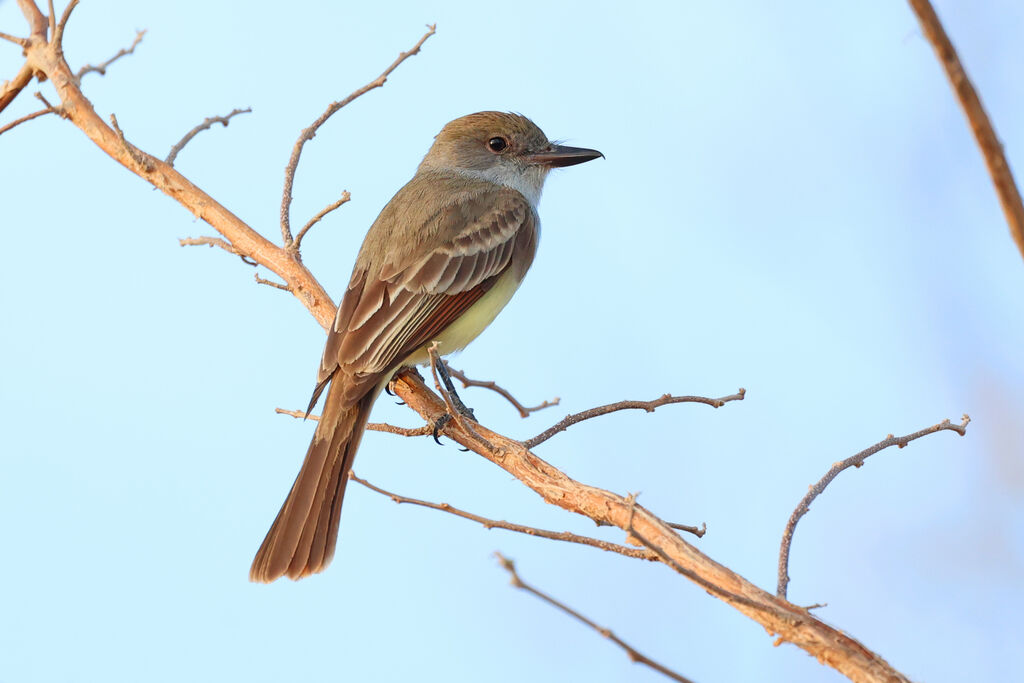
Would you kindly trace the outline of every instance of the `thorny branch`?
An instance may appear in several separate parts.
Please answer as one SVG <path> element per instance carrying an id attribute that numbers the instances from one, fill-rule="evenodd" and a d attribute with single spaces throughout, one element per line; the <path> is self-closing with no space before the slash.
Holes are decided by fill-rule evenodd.
<path id="1" fill-rule="evenodd" d="M 376 486 L 365 480 L 360 478 L 350 471 L 349 478 L 374 491 L 390 498 L 396 503 L 405 503 L 446 512 L 462 518 L 477 522 L 487 529 L 497 528 L 549 539 L 585 545 L 620 554 L 631 558 L 655 561 L 659 559 L 654 552 L 644 549 L 627 546 L 569 532 L 557 532 L 488 518 L 465 511 L 445 503 L 435 503 L 399 495 Z M 431 427 L 427 427 L 428 433 Z"/>
<path id="2" fill-rule="evenodd" d="M 302 131 L 293 148 L 291 156 L 285 170 L 285 177 L 280 216 L 283 244 L 287 248 L 294 244 L 290 226 L 290 210 L 295 173 L 305 143 L 312 139 L 323 124 L 338 111 L 369 91 L 383 86 L 392 72 L 408 58 L 417 54 L 422 46 L 436 31 L 436 24 L 428 26 L 428 30 L 410 50 L 399 54 L 395 61 L 380 74 L 377 78 L 358 89 L 342 100 L 333 102 L 315 122 Z"/>
<path id="3" fill-rule="evenodd" d="M 251 106 L 244 109 L 234 109 L 228 114 L 224 116 L 215 116 L 206 118 L 199 124 L 192 129 L 177 143 L 172 147 L 168 155 L 165 159 L 165 163 L 172 166 L 177 156 L 180 152 L 199 132 L 209 129 L 216 123 L 221 123 L 226 128 L 229 124 L 230 119 L 237 115 L 245 113 L 251 113 Z"/>
<path id="4" fill-rule="evenodd" d="M 532 448 L 574 425 L 580 422 L 621 410 L 636 409 L 652 412 L 657 408 L 666 405 L 681 403 L 700 403 L 718 408 L 732 401 L 744 400 L 745 389 L 740 388 L 736 394 L 718 398 L 710 398 L 698 396 L 673 396 L 669 394 L 665 394 L 657 399 L 649 401 L 634 401 L 628 400 L 597 407 L 569 415 L 545 431 L 523 442 L 525 448 Z"/>
<path id="5" fill-rule="evenodd" d="M 963 66 L 953 45 L 929 0 L 909 0 L 910 6 L 917 15 L 925 34 L 932 45 L 940 62 L 944 68 L 956 95 L 964 111 L 984 159 L 997 193 L 1012 236 L 1022 256 L 1024 256 L 1024 204 L 999 139 L 979 97 Z"/>
<path id="6" fill-rule="evenodd" d="M 600 626 L 588 618 L 547 594 L 523 581 L 516 570 L 514 562 L 496 551 L 495 555 L 504 569 L 509 572 L 512 585 L 533 595 L 562 611 L 588 626 L 624 650 L 632 662 L 643 664 L 676 681 L 683 683 L 692 683 L 691 679 L 685 677 L 642 654 L 615 635 L 610 629 Z"/>
<path id="7" fill-rule="evenodd" d="M 927 435 L 946 430 L 953 431 L 962 436 L 966 435 L 966 427 L 971 420 L 965 413 L 959 425 L 951 423 L 948 419 L 932 426 L 904 436 L 896 437 L 891 434 L 885 439 L 858 453 L 834 464 L 820 480 L 812 486 L 793 512 L 785 528 L 781 543 L 778 565 L 777 595 L 781 598 L 786 599 L 789 581 L 788 568 L 791 544 L 796 525 L 803 516 L 809 511 L 810 505 L 841 472 L 851 467 L 860 468 L 869 456 L 895 445 L 901 449 L 913 441 Z"/>

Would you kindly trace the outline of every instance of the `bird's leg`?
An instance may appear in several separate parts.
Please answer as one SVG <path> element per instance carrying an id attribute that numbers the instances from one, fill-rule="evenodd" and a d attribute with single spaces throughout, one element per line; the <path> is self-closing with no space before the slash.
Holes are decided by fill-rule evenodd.
<path id="1" fill-rule="evenodd" d="M 451 398 L 454 406 L 462 416 L 467 417 L 475 422 L 476 420 L 473 410 L 465 405 L 457 393 L 448 371 L 447 365 L 442 359 L 436 366 L 436 370 Z"/>

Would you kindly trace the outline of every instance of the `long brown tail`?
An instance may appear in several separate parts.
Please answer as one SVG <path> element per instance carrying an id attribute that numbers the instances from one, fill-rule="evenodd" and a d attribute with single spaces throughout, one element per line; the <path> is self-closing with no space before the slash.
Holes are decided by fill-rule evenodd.
<path id="1" fill-rule="evenodd" d="M 320 420 L 302 466 L 288 496 L 256 555 L 250 570 L 250 581 L 268 583 L 285 575 L 294 580 L 322 571 L 328 566 L 334 554 L 342 501 L 349 473 L 377 392 L 371 391 L 357 403 L 346 407 L 342 403 L 342 383 L 331 383 Z"/>

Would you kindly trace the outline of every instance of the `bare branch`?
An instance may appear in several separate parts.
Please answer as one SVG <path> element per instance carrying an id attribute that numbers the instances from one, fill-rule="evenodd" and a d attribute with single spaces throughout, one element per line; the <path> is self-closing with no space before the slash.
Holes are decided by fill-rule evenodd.
<path id="1" fill-rule="evenodd" d="M 421 427 L 413 428 L 400 427 L 386 423 L 369 423 L 365 426 L 367 430 L 384 432 L 409 437 L 413 437 L 424 436 L 432 434 L 433 429 L 433 425 L 425 425 Z M 307 419 L 319 421 L 320 416 L 312 413 L 307 415 L 305 411 L 291 410 L 287 410 L 280 408 L 275 408 L 276 414 L 288 415 L 298 419 Z"/>
<path id="2" fill-rule="evenodd" d="M 145 30 L 139 30 L 131 44 L 128 48 L 122 48 L 113 56 L 107 60 L 97 65 L 85 65 L 76 72 L 76 77 L 80 80 L 84 75 L 94 72 L 105 75 L 107 68 L 113 63 L 119 59 L 127 55 L 133 54 L 135 49 L 142 40 L 147 31 Z"/>
<path id="3" fill-rule="evenodd" d="M 337 209 L 350 200 L 351 196 L 349 192 L 345 189 L 339 199 L 331 204 L 325 207 L 310 219 L 304 227 L 299 231 L 289 249 L 297 254 L 300 249 L 302 240 L 312 227 L 329 213 Z"/>
<path id="4" fill-rule="evenodd" d="M 254 278 L 257 283 L 273 287 L 288 292 L 292 292 L 292 289 L 289 285 L 277 283 L 267 279 L 262 278 L 258 273 L 254 273 Z"/>
<path id="5" fill-rule="evenodd" d="M 389 497 L 396 503 L 406 503 L 450 513 L 456 516 L 479 523 L 487 529 L 498 528 L 549 539 L 586 545 L 633 558 L 651 561 L 659 561 L 658 556 L 652 551 L 609 542 L 599 539 L 580 535 L 569 532 L 557 532 L 488 518 L 456 508 L 446 503 L 436 503 L 402 496 L 376 486 L 360 478 L 350 471 L 349 475 L 351 479 L 376 492 Z M 431 427 L 427 426 L 428 434 Z"/>
<path id="6" fill-rule="evenodd" d="M 781 598 L 786 599 L 789 580 L 788 569 L 790 550 L 794 531 L 799 520 L 808 512 L 811 502 L 843 471 L 851 467 L 860 468 L 869 456 L 892 446 L 904 447 L 912 441 L 937 432 L 946 430 L 953 431 L 963 436 L 970 421 L 969 415 L 964 414 L 960 425 L 953 424 L 947 419 L 935 425 L 901 437 L 896 437 L 891 434 L 885 439 L 862 451 L 833 465 L 823 477 L 809 489 L 792 514 L 786 526 L 782 539 L 778 563 L 778 572 L 777 595 Z"/>
<path id="7" fill-rule="evenodd" d="M 615 635 L 610 629 L 600 626 L 588 618 L 547 594 L 524 582 L 518 574 L 513 561 L 496 552 L 495 555 L 504 569 L 509 572 L 512 586 L 528 592 L 554 607 L 562 611 L 595 630 L 601 635 L 622 648 L 632 662 L 643 664 L 676 681 L 683 683 L 692 683 L 691 680 L 664 666 L 642 654 Z"/>
<path id="8" fill-rule="evenodd" d="M 111 124 L 124 150 L 133 160 L 137 165 L 150 172 L 154 169 L 149 157 L 136 147 L 128 142 L 119 124 L 115 114 L 111 113 L 110 118 Z"/>
<path id="9" fill-rule="evenodd" d="M 356 99 L 373 89 L 382 87 L 391 73 L 408 58 L 417 54 L 424 43 L 436 30 L 436 24 L 428 26 L 428 30 L 409 51 L 400 53 L 397 59 L 375 79 L 358 89 L 342 100 L 332 103 L 314 123 L 302 131 L 294 146 L 288 163 L 286 167 L 280 218 L 283 240 L 283 244 L 286 248 L 292 245 L 293 241 L 290 225 L 290 210 L 294 177 L 304 144 L 315 136 L 319 128 L 335 113 Z"/>
<path id="10" fill-rule="evenodd" d="M 33 74 L 33 70 L 30 64 L 26 62 L 19 70 L 15 77 L 9 81 L 5 81 L 0 91 L 0 111 L 3 111 L 31 81 Z"/>
<path id="11" fill-rule="evenodd" d="M 706 523 L 702 523 L 701 527 L 697 527 L 692 525 L 688 525 L 668 522 L 666 525 L 673 529 L 685 531 L 701 538 L 706 534 L 707 528 Z"/>
<path id="12" fill-rule="evenodd" d="M 165 163 L 173 166 L 175 159 L 182 149 L 200 132 L 204 130 L 209 129 L 216 123 L 220 123 L 227 127 L 230 119 L 237 115 L 245 113 L 251 113 L 251 106 L 244 109 L 233 109 L 227 116 L 216 116 L 204 118 L 203 122 L 193 128 L 177 143 L 172 147 L 168 155 L 165 159 Z"/>
<path id="13" fill-rule="evenodd" d="M 72 12 L 78 4 L 79 0 L 71 0 L 65 8 L 61 17 L 55 28 L 51 30 L 51 42 L 58 54 L 62 54 L 62 44 L 64 31 Z M 52 12 L 52 1 L 50 7 L 50 18 L 52 27 L 53 10 Z"/>
<path id="14" fill-rule="evenodd" d="M 880 681 L 905 683 L 908 679 L 879 656 L 848 635 L 818 619 L 812 614 L 765 591 L 705 555 L 681 538 L 679 534 L 651 512 L 620 495 L 578 482 L 526 449 L 523 444 L 475 423 L 471 433 L 453 419 L 444 429 L 445 435 L 482 456 L 511 474 L 549 503 L 588 518 L 600 525 L 612 525 L 627 531 L 631 537 L 659 555 L 665 564 L 778 636 L 777 642 L 790 641 L 856 682 Z M 430 390 L 415 372 L 399 372 L 390 386 L 394 392 L 431 425 L 447 412 L 445 402 Z"/>
<path id="15" fill-rule="evenodd" d="M 28 47 L 30 42 L 28 38 L 23 38 L 2 32 L 0 32 L 0 39 L 8 41 L 18 45 L 24 48 Z"/>
<path id="16" fill-rule="evenodd" d="M 954 91 L 966 115 L 995 187 L 1012 236 L 1020 252 L 1024 257 L 1024 204 L 1003 150 L 1002 145 L 986 112 L 978 94 L 966 73 L 957 53 L 929 0 L 909 0 L 910 5 L 917 16 L 926 35 L 944 68 Z"/>
<path id="17" fill-rule="evenodd" d="M 732 401 L 744 400 L 745 389 L 740 388 L 736 394 L 718 398 L 710 398 L 698 396 L 673 396 L 667 393 L 657 399 L 649 401 L 635 401 L 627 400 L 601 406 L 569 415 L 548 429 L 534 437 L 523 442 L 524 447 L 530 449 L 559 433 L 580 422 L 621 410 L 636 409 L 652 412 L 657 408 L 665 405 L 681 403 L 700 403 L 718 408 Z"/>
<path id="18" fill-rule="evenodd" d="M 503 397 L 516 408 L 522 418 L 526 418 L 533 412 L 559 404 L 560 398 L 556 397 L 551 401 L 546 400 L 537 406 L 529 407 L 524 406 L 507 390 L 500 386 L 495 381 L 488 381 L 474 380 L 467 377 L 462 371 L 454 369 L 446 363 L 450 375 L 456 378 L 462 383 L 464 388 L 473 387 L 480 387 L 489 389 L 497 393 Z"/>
<path id="19" fill-rule="evenodd" d="M 53 113 L 57 113 L 55 109 L 51 108 L 46 108 L 32 113 L 15 120 L 1 127 L 0 128 L 0 135 L 1 135 L 20 124 L 47 114 Z"/>
<path id="20" fill-rule="evenodd" d="M 220 238 L 204 236 L 197 238 L 183 238 L 179 239 L 179 246 L 198 246 L 205 245 L 211 247 L 217 247 L 236 255 L 241 255 L 239 251 L 234 248 L 230 243 Z"/>

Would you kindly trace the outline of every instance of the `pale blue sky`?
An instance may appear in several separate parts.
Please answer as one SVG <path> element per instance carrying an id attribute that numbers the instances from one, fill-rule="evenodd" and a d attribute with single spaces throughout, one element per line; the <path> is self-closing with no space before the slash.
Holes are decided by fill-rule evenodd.
<path id="1" fill-rule="evenodd" d="M 144 3 L 85 1 L 68 27 L 67 53 L 73 66 L 104 60 L 143 27 L 150 30 L 135 54 L 83 83 L 102 117 L 114 112 L 129 139 L 158 157 L 203 117 L 251 105 L 254 112 L 196 138 L 178 158 L 177 168 L 264 234 L 276 239 L 282 173 L 295 137 L 330 103 L 371 79 L 436 21 L 439 32 L 380 89 L 340 112 L 307 147 L 297 177 L 293 222 L 300 224 L 347 188 L 354 198 L 306 238 L 305 261 L 335 297 L 341 292 L 362 235 L 384 203 L 409 178 L 440 126 L 457 116 L 483 109 L 519 110 L 552 137 L 603 151 L 607 159 L 554 174 L 542 201 L 543 240 L 532 273 L 495 325 L 453 363 L 478 377 L 498 379 L 529 403 L 561 395 L 562 405 L 525 420 L 481 389 L 463 393 L 489 427 L 527 438 L 571 411 L 623 398 L 652 398 L 665 392 L 725 395 L 744 385 L 748 400 L 716 411 L 698 405 L 614 416 L 577 427 L 536 450 L 579 480 L 623 493 L 641 491 L 641 502 L 671 521 L 709 524 L 700 549 L 771 591 L 780 536 L 791 508 L 833 462 L 884 438 L 971 413 L 968 437 L 944 433 L 874 457 L 865 468 L 843 474 L 797 529 L 789 597 L 863 641 L 915 681 L 1022 680 L 1018 650 L 1024 639 L 1024 426 L 1024 263 L 1014 248 L 980 157 L 946 80 L 905 3 L 521 3 L 503 9 L 482 3 Z M 5 325 L 0 403 L 0 681 L 541 680 L 662 681 L 594 634 L 509 585 L 492 551 L 517 559 L 522 575 L 696 681 L 838 681 L 842 678 L 790 645 L 774 648 L 764 630 L 664 567 L 477 526 L 436 512 L 399 506 L 356 485 L 349 488 L 335 564 L 313 579 L 257 587 L 246 580 L 249 563 L 296 473 L 313 427 L 272 412 L 307 404 L 324 335 L 291 296 L 254 284 L 252 269 L 218 250 L 177 247 L 177 238 L 210 233 L 187 212 L 108 159 L 72 126 L 51 116 L 0 137 L 6 255 L 0 283 Z M 370 433 L 354 469 L 380 486 L 506 520 L 622 538 L 550 507 L 494 466 L 451 446 Z M 1019 2 L 946 0 L 936 3 L 1019 172 L 1024 163 L 1024 7 Z M 0 32 L 25 32 L 16 3 L 0 0 Z M 374 418 L 415 426 L 415 415 L 384 400 Z M 0 44 L 0 78 L 11 78 L 20 64 L 17 48 Z M 28 93 L 0 116 L 0 125 L 37 107 Z"/>

